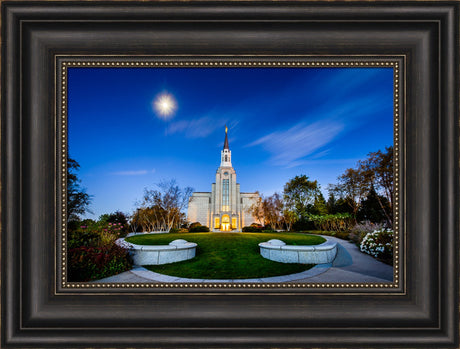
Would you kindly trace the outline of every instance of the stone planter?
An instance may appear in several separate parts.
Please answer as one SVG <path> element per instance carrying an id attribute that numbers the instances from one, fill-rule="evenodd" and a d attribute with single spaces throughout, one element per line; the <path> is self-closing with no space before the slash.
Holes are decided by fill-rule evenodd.
<path id="1" fill-rule="evenodd" d="M 173 240 L 169 245 L 138 245 L 127 242 L 123 239 L 119 239 L 115 242 L 120 246 L 129 249 L 135 265 L 156 265 L 172 263 L 191 259 L 195 257 L 197 244 L 192 242 L 188 242 L 182 239 Z"/>
<path id="2" fill-rule="evenodd" d="M 273 239 L 259 244 L 261 255 L 265 258 L 271 260 L 284 263 L 318 264 L 332 263 L 336 256 L 337 252 L 337 243 L 329 241 L 324 242 L 323 244 L 310 246 L 306 245 L 286 245 L 282 240 Z"/>

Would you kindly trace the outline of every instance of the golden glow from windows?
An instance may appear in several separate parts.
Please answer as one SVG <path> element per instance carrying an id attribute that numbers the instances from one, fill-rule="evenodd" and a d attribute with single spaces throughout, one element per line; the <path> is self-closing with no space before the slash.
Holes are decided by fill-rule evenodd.
<path id="1" fill-rule="evenodd" d="M 220 230 L 225 231 L 229 231 L 230 229 L 230 219 L 228 215 L 223 215 L 222 218 L 222 229 Z"/>
<path id="2" fill-rule="evenodd" d="M 220 227 L 219 220 L 219 218 L 215 218 L 214 228 L 217 229 Z"/>

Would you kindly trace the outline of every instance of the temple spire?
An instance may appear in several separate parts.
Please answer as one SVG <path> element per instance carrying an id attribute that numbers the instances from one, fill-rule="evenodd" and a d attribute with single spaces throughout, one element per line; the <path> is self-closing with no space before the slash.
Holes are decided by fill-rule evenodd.
<path id="1" fill-rule="evenodd" d="M 228 149 L 229 151 L 228 138 L 227 133 L 228 129 L 226 125 L 225 127 L 225 138 L 224 145 L 223 149 Z"/>

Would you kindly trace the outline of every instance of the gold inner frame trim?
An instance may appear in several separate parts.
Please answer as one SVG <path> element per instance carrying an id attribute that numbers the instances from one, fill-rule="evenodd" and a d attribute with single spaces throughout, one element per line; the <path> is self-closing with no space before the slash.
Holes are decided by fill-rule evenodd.
<path id="1" fill-rule="evenodd" d="M 388 56 L 376 55 L 317 56 L 313 55 L 275 56 L 202 56 L 187 58 L 179 56 L 63 56 L 55 55 L 56 77 L 56 107 L 60 144 L 59 159 L 61 178 L 61 196 L 57 198 L 62 210 L 60 215 L 62 226 L 56 246 L 60 263 L 60 269 L 55 262 L 55 274 L 62 288 L 75 290 L 88 289 L 143 289 L 147 288 L 160 289 L 186 288 L 203 289 L 267 289 L 274 288 L 291 289 L 295 288 L 316 289 L 341 289 L 366 290 L 371 289 L 394 290 L 400 288 L 401 252 L 401 229 L 399 213 L 400 205 L 400 142 L 401 78 L 403 82 L 403 97 L 405 93 L 405 80 L 401 74 L 401 67 L 405 71 L 406 57 L 402 55 L 392 55 Z M 66 222 L 67 202 L 67 189 L 66 185 L 67 165 L 67 141 L 68 109 L 67 90 L 68 86 L 67 71 L 68 67 L 73 68 L 124 68 L 128 67 L 149 68 L 155 67 L 168 68 L 209 68 L 214 67 L 263 68 L 273 67 L 280 68 L 300 68 L 361 67 L 365 68 L 374 67 L 393 68 L 393 89 L 394 101 L 393 105 L 394 125 L 394 229 L 393 282 L 383 283 L 355 283 L 349 282 L 327 283 L 295 283 L 294 281 L 282 283 L 220 283 L 216 282 L 200 283 L 161 283 L 157 282 L 145 283 L 88 283 L 67 282 L 67 226 Z M 395 295 L 394 291 L 386 294 Z M 403 292 L 405 295 L 405 284 Z M 403 266 L 405 272 L 405 262 Z"/>

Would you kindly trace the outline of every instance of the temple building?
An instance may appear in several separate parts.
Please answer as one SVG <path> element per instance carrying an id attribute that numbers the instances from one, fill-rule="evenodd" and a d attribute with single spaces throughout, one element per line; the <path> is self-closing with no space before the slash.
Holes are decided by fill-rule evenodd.
<path id="1" fill-rule="evenodd" d="M 187 218 L 190 223 L 196 222 L 209 227 L 211 231 L 241 231 L 242 227 L 251 225 L 255 220 L 248 210 L 259 197 L 258 193 L 240 193 L 240 184 L 236 182 L 236 173 L 232 165 L 231 152 L 229 148 L 227 132 L 229 128 L 225 127 L 225 139 L 223 149 L 221 152 L 221 160 L 219 168 L 217 169 L 215 183 L 212 183 L 212 192 L 194 192 L 190 198 L 188 206 Z"/>

